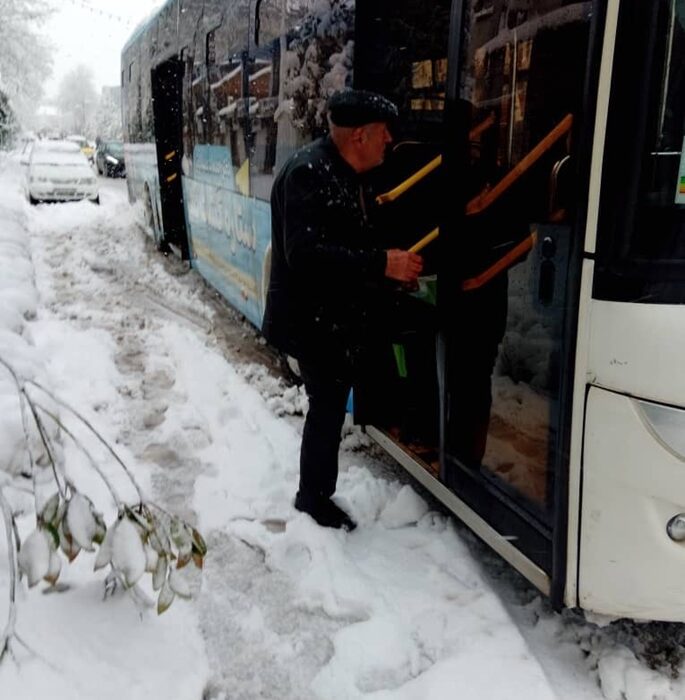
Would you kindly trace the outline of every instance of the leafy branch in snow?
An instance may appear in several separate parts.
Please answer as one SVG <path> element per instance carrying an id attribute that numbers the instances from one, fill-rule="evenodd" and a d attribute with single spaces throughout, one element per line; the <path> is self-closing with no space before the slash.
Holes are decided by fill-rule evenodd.
<path id="1" fill-rule="evenodd" d="M 95 552 L 94 571 L 110 566 L 112 572 L 106 585 L 119 581 L 138 601 L 146 598 L 136 587 L 146 573 L 151 575 L 152 588 L 157 594 L 157 613 L 162 614 L 177 597 L 189 599 L 194 591 L 194 576 L 202 569 L 207 547 L 200 533 L 185 521 L 146 499 L 132 472 L 112 447 L 82 414 L 39 383 L 30 379 L 22 380 L 10 364 L 0 357 L 0 363 L 12 376 L 19 395 L 22 423 L 32 476 L 36 526 L 22 543 L 16 521 L 0 483 L 0 504 L 7 540 L 10 579 L 8 620 L 0 639 L 0 661 L 10 652 L 13 639 L 26 646 L 16 634 L 16 592 L 18 578 L 25 577 L 30 588 L 43 580 L 54 586 L 59 579 L 64 559 L 71 563 L 82 551 Z M 111 495 L 117 510 L 116 518 L 109 526 L 90 498 L 79 490 L 66 475 L 54 441 L 63 433 L 84 455 Z M 125 503 L 98 461 L 59 416 L 59 408 L 63 409 L 103 445 L 135 490 L 139 500 L 132 504 Z M 36 471 L 40 458 L 35 458 L 30 435 L 31 419 L 51 467 L 51 472 L 57 491 L 39 505 Z M 47 421 L 51 421 L 57 432 L 48 430 Z M 57 408 L 45 406 L 45 401 L 53 403 Z"/>

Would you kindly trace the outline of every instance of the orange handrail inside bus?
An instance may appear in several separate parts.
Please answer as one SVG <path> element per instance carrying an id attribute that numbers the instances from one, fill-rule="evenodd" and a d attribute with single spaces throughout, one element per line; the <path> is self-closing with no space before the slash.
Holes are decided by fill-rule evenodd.
<path id="1" fill-rule="evenodd" d="M 466 214 L 470 215 L 480 213 L 493 203 L 542 157 L 558 140 L 570 131 L 573 121 L 573 114 L 568 114 L 510 171 L 492 188 L 485 191 L 473 198 L 467 205 Z M 443 156 L 439 155 L 406 180 L 391 190 L 376 197 L 376 202 L 380 205 L 393 201 L 441 165 Z M 493 124 L 495 118 L 492 113 L 486 120 L 472 129 L 469 136 L 474 137 Z"/>
<path id="2" fill-rule="evenodd" d="M 533 232 L 529 236 L 514 247 L 505 255 L 488 268 L 478 275 L 463 281 L 461 287 L 463 291 L 472 291 L 483 286 L 514 263 L 533 248 L 537 239 L 537 232 Z"/>
<path id="3" fill-rule="evenodd" d="M 480 213 L 486 209 L 493 203 L 539 160 L 558 140 L 570 131 L 573 121 L 573 114 L 568 114 L 511 170 L 492 188 L 483 192 L 471 200 L 467 205 L 466 212 L 468 216 Z"/>
<path id="4" fill-rule="evenodd" d="M 407 179 L 391 190 L 376 197 L 376 203 L 380 205 L 393 201 L 434 170 L 441 165 L 443 156 L 439 155 Z M 495 120 L 495 116 L 492 112 L 487 118 L 473 128 L 469 133 L 470 141 L 479 136 L 482 132 L 494 124 Z"/>

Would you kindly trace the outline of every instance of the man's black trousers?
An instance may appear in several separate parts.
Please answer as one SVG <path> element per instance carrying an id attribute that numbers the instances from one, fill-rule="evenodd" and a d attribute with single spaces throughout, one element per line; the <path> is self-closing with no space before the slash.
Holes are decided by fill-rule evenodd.
<path id="1" fill-rule="evenodd" d="M 323 365 L 307 363 L 300 363 L 300 371 L 309 400 L 309 407 L 304 426 L 300 457 L 300 476 L 298 501 L 303 504 L 312 504 L 331 497 L 335 491 L 338 472 L 338 454 L 347 401 L 352 384 L 352 371 L 348 362 L 343 361 Z"/>

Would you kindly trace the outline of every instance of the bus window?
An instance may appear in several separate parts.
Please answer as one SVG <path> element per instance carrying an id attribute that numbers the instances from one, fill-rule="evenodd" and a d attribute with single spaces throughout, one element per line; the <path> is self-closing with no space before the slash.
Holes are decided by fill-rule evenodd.
<path id="1" fill-rule="evenodd" d="M 310 3 L 305 0 L 293 0 L 284 4 L 275 0 L 264 0 L 261 7 L 283 8 L 279 35 L 278 96 L 274 117 L 277 127 L 274 170 L 275 174 L 291 154 L 300 147 L 326 133 L 325 107 L 327 100 L 336 90 L 352 86 L 352 64 L 354 21 L 354 10 L 346 3 L 336 3 L 332 10 L 323 4 Z M 272 20 L 272 36 L 276 23 Z M 267 37 L 259 39 L 262 46 Z"/>
<path id="2" fill-rule="evenodd" d="M 357 3 L 358 27 L 355 61 L 355 81 L 358 86 L 384 94 L 399 107 L 401 117 L 395 137 L 397 141 L 418 140 L 425 142 L 437 142 L 441 140 L 447 73 L 447 54 L 451 3 L 444 0 L 428 3 L 413 0 L 383 1 L 373 3 Z"/>
<path id="3" fill-rule="evenodd" d="M 269 200 L 274 173 L 278 124 L 275 117 L 278 104 L 279 82 L 280 41 L 276 39 L 262 47 L 253 49 L 249 57 L 248 93 L 249 97 L 249 109 L 250 181 L 251 195 L 260 199 Z M 264 38 L 266 32 L 261 32 Z"/>
<path id="4" fill-rule="evenodd" d="M 685 0 L 657 0 L 647 5 L 628 3 L 621 10 L 608 124 L 602 187 L 602 202 L 598 230 L 598 264 L 593 296 L 601 299 L 650 303 L 685 303 L 685 161 L 683 154 L 685 111 Z"/>
<path id="5" fill-rule="evenodd" d="M 564 458 L 558 446 L 562 416 L 560 397 L 561 373 L 568 348 L 564 336 L 565 313 L 573 312 L 574 300 L 567 298 L 566 281 L 572 247 L 571 224 L 574 203 L 569 182 L 574 153 L 573 120 L 580 116 L 592 3 L 564 1 L 488 3 L 466 0 L 458 91 L 468 111 L 469 162 L 465 167 L 468 205 L 461 230 L 454 231 L 448 247 L 454 259 L 445 265 L 460 268 L 452 298 L 445 300 L 455 323 L 446 327 L 446 415 L 444 481 L 468 500 L 488 493 L 515 500 L 542 522 L 551 522 L 554 476 Z M 538 551 L 535 556 L 544 568 L 550 564 Z"/>
<path id="6" fill-rule="evenodd" d="M 194 60 L 192 66 L 190 105 L 191 105 L 191 126 L 193 133 L 193 140 L 195 144 L 207 144 L 207 126 L 209 115 L 209 109 L 207 99 L 208 86 L 207 81 L 207 67 L 205 61 L 205 41 L 197 40 L 195 46 Z"/>
<path id="7" fill-rule="evenodd" d="M 244 71 L 244 51 L 247 40 L 248 8 L 243 4 L 243 15 L 237 14 L 237 9 L 233 6 L 226 10 L 230 17 L 224 17 L 224 21 L 207 34 L 207 63 L 209 115 L 207 120 L 208 128 L 208 143 L 218 146 L 224 146 L 229 150 L 232 175 L 226 182 L 224 186 L 248 194 L 247 161 L 248 149 L 243 91 Z"/>

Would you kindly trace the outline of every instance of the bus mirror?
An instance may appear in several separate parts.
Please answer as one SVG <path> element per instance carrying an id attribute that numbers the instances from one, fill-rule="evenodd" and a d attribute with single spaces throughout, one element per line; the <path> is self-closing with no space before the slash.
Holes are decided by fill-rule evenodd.
<path id="1" fill-rule="evenodd" d="M 262 0 L 256 0 L 255 5 L 254 40 L 255 46 L 259 46 L 260 20 L 260 12 Z"/>

